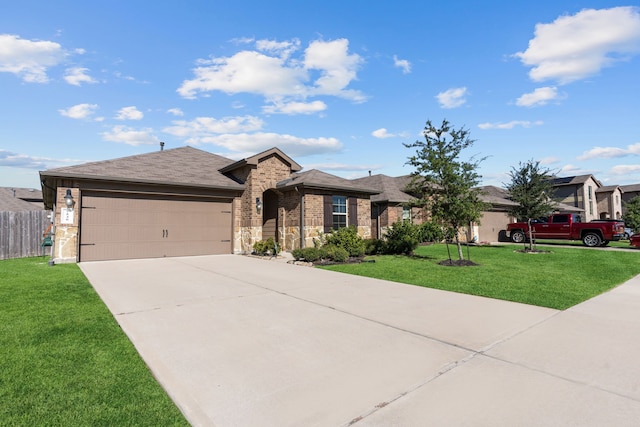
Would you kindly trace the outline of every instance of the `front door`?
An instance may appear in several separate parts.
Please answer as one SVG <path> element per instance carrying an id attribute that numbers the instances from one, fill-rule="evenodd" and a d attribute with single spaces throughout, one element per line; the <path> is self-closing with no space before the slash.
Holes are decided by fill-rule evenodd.
<path id="1" fill-rule="evenodd" d="M 271 238 L 278 243 L 278 194 L 271 190 L 268 190 L 263 193 L 263 211 L 262 234 L 264 240 Z"/>

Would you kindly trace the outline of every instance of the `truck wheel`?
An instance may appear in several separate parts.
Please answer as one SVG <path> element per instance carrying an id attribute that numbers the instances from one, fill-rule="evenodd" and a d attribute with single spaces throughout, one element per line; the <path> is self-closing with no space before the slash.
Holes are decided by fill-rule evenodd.
<path id="1" fill-rule="evenodd" d="M 517 230 L 512 232 L 510 237 L 511 237 L 512 242 L 517 243 L 522 243 L 524 242 L 526 238 L 524 232 L 520 230 Z"/>
<path id="2" fill-rule="evenodd" d="M 584 235 L 582 240 L 584 245 L 588 247 L 597 247 L 601 245 L 602 240 L 598 234 L 591 232 L 588 233 Z"/>

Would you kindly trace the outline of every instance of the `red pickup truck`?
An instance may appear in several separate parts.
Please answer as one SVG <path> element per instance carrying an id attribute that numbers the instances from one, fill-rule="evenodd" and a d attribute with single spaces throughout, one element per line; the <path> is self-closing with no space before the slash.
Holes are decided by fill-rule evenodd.
<path id="1" fill-rule="evenodd" d="M 551 239 L 574 240 L 582 240 L 584 245 L 589 247 L 606 246 L 610 241 L 621 240 L 625 237 L 624 222 L 615 220 L 596 220 L 589 222 L 581 222 L 580 216 L 576 214 L 554 214 L 547 218 L 543 218 L 531 221 L 532 231 L 534 239 Z M 529 238 L 529 228 L 527 222 L 508 223 L 507 232 L 512 242 L 521 243 Z"/>

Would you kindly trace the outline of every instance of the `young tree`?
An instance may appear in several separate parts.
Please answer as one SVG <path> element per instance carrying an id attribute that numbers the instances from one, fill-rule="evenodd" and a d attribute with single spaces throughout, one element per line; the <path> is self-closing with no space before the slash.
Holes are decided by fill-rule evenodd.
<path id="1" fill-rule="evenodd" d="M 539 161 L 530 160 L 525 163 L 520 162 L 518 168 L 513 167 L 509 174 L 511 182 L 504 185 L 510 194 L 512 200 L 519 204 L 509 211 L 509 214 L 521 221 L 527 221 L 529 230 L 529 249 L 533 250 L 532 244 L 534 240 L 532 234 L 531 220 L 537 218 L 548 215 L 555 207 L 555 204 L 551 198 L 553 186 L 552 185 L 552 172 L 545 168 L 541 168 Z"/>
<path id="2" fill-rule="evenodd" d="M 636 196 L 629 201 L 625 205 L 625 214 L 622 216 L 626 226 L 631 228 L 635 232 L 633 233 L 640 231 L 640 196 Z"/>
<path id="3" fill-rule="evenodd" d="M 454 129 L 445 118 L 439 128 L 435 127 L 429 119 L 426 123 L 423 133 L 425 140 L 403 145 L 409 148 L 416 148 L 416 154 L 409 157 L 407 163 L 415 168 L 409 191 L 420 196 L 416 203 L 428 209 L 433 220 L 444 225 L 455 239 L 459 260 L 464 260 L 461 243 L 458 236 L 461 229 L 470 225 L 471 222 L 478 222 L 486 204 L 480 200 L 480 191 L 477 187 L 481 177 L 476 171 L 480 162 L 485 159 L 463 161 L 459 158 L 462 150 L 472 146 L 475 141 L 469 138 L 470 132 L 464 128 Z"/>

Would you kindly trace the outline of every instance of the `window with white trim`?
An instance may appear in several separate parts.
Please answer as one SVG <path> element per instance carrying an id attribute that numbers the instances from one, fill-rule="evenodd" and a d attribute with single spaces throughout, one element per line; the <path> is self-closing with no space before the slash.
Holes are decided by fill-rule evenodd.
<path id="1" fill-rule="evenodd" d="M 411 222 L 412 218 L 411 211 L 411 207 L 409 206 L 403 206 L 402 211 L 402 217 L 403 221 L 407 221 Z"/>
<path id="2" fill-rule="evenodd" d="M 332 226 L 334 230 L 347 226 L 347 196 L 335 196 L 335 194 L 332 198 L 332 208 L 333 216 L 332 214 L 333 222 Z"/>

